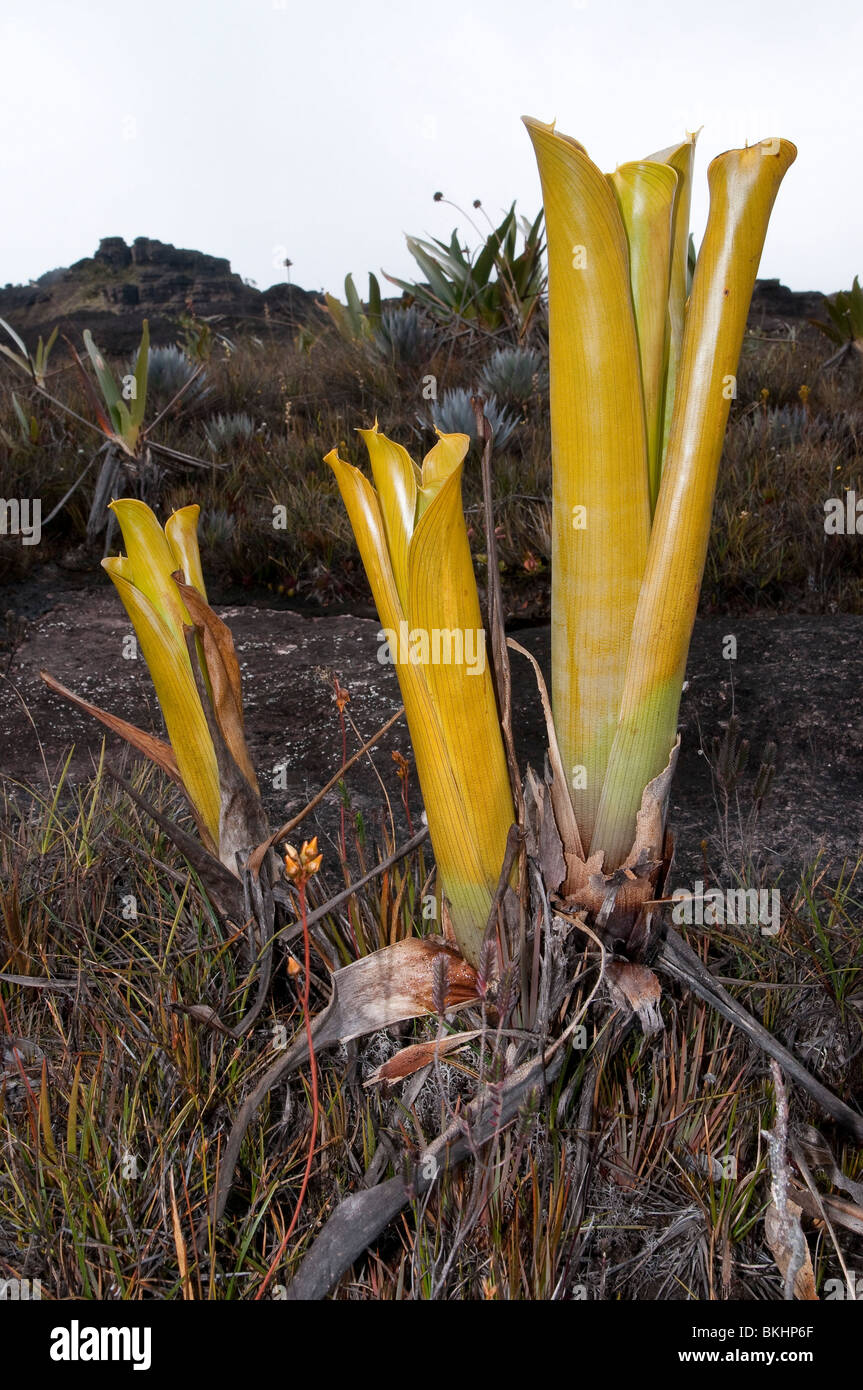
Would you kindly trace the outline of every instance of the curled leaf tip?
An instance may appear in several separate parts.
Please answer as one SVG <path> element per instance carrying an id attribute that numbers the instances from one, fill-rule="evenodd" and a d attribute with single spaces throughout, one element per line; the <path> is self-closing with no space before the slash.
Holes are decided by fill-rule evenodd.
<path id="1" fill-rule="evenodd" d="M 551 134 L 555 134 L 556 118 L 549 123 L 540 120 L 534 117 L 525 115 L 521 118 L 523 123 L 529 131 L 535 130 Z"/>

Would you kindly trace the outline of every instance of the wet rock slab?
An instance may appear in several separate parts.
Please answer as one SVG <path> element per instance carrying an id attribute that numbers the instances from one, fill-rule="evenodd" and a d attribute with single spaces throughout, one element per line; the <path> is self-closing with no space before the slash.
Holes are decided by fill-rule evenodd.
<path id="1" fill-rule="evenodd" d="M 792 617 L 699 620 L 693 639 L 681 712 L 682 747 L 672 804 L 672 822 L 678 844 L 675 881 L 687 884 L 703 873 L 705 852 L 714 870 L 723 872 L 721 847 L 730 845 L 732 863 L 745 851 L 760 858 L 772 874 L 783 868 L 792 873 L 820 852 L 837 867 L 846 856 L 856 859 L 863 841 L 863 619 L 854 616 Z M 232 628 L 243 675 L 248 739 L 273 825 L 295 813 L 340 766 L 341 735 L 331 680 L 334 672 L 351 693 L 349 713 L 366 739 L 400 706 L 395 671 L 379 660 L 378 622 L 354 617 L 310 618 L 286 611 L 239 607 L 217 610 Z M 124 659 L 124 641 L 132 630 L 111 591 L 85 589 L 31 622 L 0 686 L 0 743 L 5 776 L 45 786 L 43 759 L 53 779 L 72 744 L 71 779 L 89 777 L 100 747 L 103 727 L 47 691 L 37 674 L 42 667 L 84 697 L 145 728 L 160 731 L 159 708 L 143 661 Z M 380 824 L 387 792 L 400 834 L 405 830 L 393 749 L 410 756 L 409 742 L 403 721 L 348 775 L 352 807 L 372 834 Z M 710 769 L 713 736 L 721 736 L 733 712 L 751 746 L 749 765 L 725 815 Z M 513 655 L 514 725 L 520 758 L 541 765 L 544 751 L 542 720 L 528 663 Z M 755 826 L 740 838 L 752 808 L 752 786 L 762 753 L 771 740 L 778 748 L 773 785 Z M 550 633 L 546 627 L 515 634 L 549 672 Z M 328 796 L 314 826 L 327 840 L 336 833 L 340 802 L 335 791 Z M 724 659 L 728 634 L 737 638 L 737 660 Z M 121 761 L 122 743 L 107 734 L 112 761 Z M 414 786 L 411 807 L 415 818 L 421 806 Z M 348 753 L 359 745 L 349 728 Z"/>

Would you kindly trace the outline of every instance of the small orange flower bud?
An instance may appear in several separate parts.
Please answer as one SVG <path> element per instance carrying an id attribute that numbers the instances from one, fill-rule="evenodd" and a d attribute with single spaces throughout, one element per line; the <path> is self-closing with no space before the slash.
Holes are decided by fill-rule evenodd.
<path id="1" fill-rule="evenodd" d="M 294 882 L 305 882 L 320 870 L 323 856 L 318 850 L 317 835 L 309 841 L 304 841 L 300 853 L 291 845 L 285 845 L 284 863 L 287 876 Z"/>
<path id="2" fill-rule="evenodd" d="M 306 875 L 310 877 L 317 873 L 321 866 L 323 855 L 318 851 L 317 836 L 310 841 L 304 842 L 301 853 L 301 857 Z"/>

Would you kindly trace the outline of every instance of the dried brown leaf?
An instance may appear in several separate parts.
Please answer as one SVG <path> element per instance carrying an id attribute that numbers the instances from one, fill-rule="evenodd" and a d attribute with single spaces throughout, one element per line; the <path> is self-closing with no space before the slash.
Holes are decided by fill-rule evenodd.
<path id="1" fill-rule="evenodd" d="M 538 863 L 546 891 L 556 892 L 566 875 L 567 867 L 560 836 L 556 824 L 550 788 L 547 783 L 537 778 L 532 769 L 528 768 L 524 787 L 525 807 L 525 821 L 528 854 Z"/>
<path id="2" fill-rule="evenodd" d="M 446 1008 L 452 1008 L 476 998 L 478 994 L 475 970 L 458 953 L 442 943 L 409 938 L 391 946 L 380 949 L 336 971 L 333 976 L 334 998 L 323 1027 L 325 1040 L 344 1042 L 402 1021 L 434 1012 L 434 971 L 436 959 L 443 954 L 448 958 Z"/>
<path id="3" fill-rule="evenodd" d="M 364 1084 L 367 1088 L 384 1081 L 390 1083 L 405 1079 L 434 1061 L 436 1056 L 443 1056 L 463 1046 L 480 1035 L 480 1030 L 473 1030 L 441 1038 L 408 1046 L 377 1068 Z"/>
<path id="4" fill-rule="evenodd" d="M 513 650 L 526 657 L 533 667 L 546 722 L 549 764 L 552 772 L 551 793 L 557 826 L 567 857 L 572 854 L 580 860 L 584 860 L 584 852 L 569 791 L 569 786 L 558 744 L 548 692 L 540 667 L 533 655 L 511 638 L 506 643 Z"/>
<path id="5" fill-rule="evenodd" d="M 102 709 L 74 693 L 42 669 L 39 676 L 52 692 L 66 699 L 101 722 L 113 732 L 117 734 L 155 763 L 185 791 L 173 751 L 168 743 L 140 729 L 128 722 Z"/>
<path id="6" fill-rule="evenodd" d="M 627 1013 L 636 1013 L 645 1036 L 650 1036 L 664 1030 L 660 1012 L 661 988 L 656 975 L 647 967 L 629 962 L 611 961 L 606 968 L 606 978 L 614 1002 Z"/>
<path id="7" fill-rule="evenodd" d="M 257 779 L 249 755 L 245 739 L 240 670 L 230 629 L 213 611 L 195 588 L 185 583 L 179 571 L 173 576 L 202 644 L 207 671 L 211 685 L 215 717 L 232 757 L 255 792 L 259 791 Z"/>

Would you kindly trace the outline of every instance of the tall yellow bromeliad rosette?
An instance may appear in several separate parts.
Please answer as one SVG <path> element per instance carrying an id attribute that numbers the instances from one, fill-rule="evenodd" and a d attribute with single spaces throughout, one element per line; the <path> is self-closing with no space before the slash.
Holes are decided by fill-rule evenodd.
<path id="1" fill-rule="evenodd" d="M 606 873 L 617 868 L 632 850 L 644 788 L 667 767 L 675 740 L 680 697 L 707 549 L 715 485 L 749 305 L 770 213 L 780 182 L 797 153 L 791 142 L 775 139 L 722 154 L 708 168 L 711 209 L 687 300 L 687 245 L 694 137 L 605 176 L 576 141 L 531 118 L 525 118 L 541 175 L 548 239 L 550 380 L 553 472 L 552 632 L 552 700 L 554 720 L 582 845 L 603 858 Z"/>
<path id="2" fill-rule="evenodd" d="M 465 958 L 476 966 L 484 931 L 502 867 L 508 831 L 515 816 L 462 505 L 461 476 L 469 441 L 466 435 L 441 435 L 418 469 L 403 447 L 387 438 L 375 428 L 361 431 L 369 454 L 374 484 L 333 450 L 327 456 L 346 505 L 402 693 L 433 848 L 456 939 Z"/>

